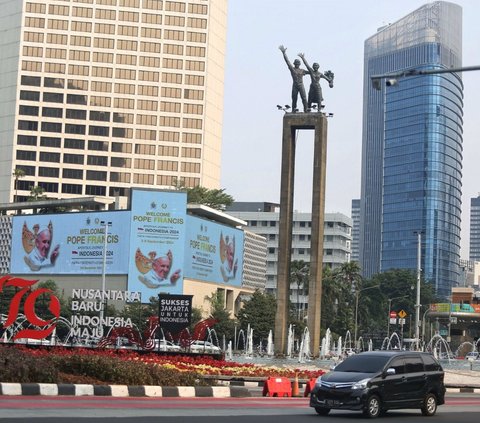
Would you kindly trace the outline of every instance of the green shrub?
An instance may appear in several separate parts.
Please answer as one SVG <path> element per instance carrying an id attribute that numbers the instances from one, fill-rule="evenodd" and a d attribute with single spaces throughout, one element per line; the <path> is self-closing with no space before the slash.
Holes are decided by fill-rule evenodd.
<path id="1" fill-rule="evenodd" d="M 52 356 L 51 358 L 58 369 L 65 373 L 92 377 L 109 384 L 140 385 L 177 386 L 191 386 L 199 384 L 199 375 L 192 372 L 183 372 L 173 369 L 153 364 L 138 362 L 140 361 L 125 361 L 115 357 L 109 357 L 89 355 L 72 355 L 68 356 Z"/>
<path id="2" fill-rule="evenodd" d="M 58 376 L 58 372 L 56 367 L 51 361 L 44 357 L 37 357 L 13 347 L 4 347 L 0 349 L 0 381 L 12 383 L 56 383 Z"/>

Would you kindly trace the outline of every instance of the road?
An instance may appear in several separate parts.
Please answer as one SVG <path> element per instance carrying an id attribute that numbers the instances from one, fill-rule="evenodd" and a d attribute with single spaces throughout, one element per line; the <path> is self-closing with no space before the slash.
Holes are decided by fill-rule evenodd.
<path id="1" fill-rule="evenodd" d="M 363 421 L 361 413 L 332 411 L 328 417 L 317 416 L 313 409 L 308 407 L 308 400 L 304 398 L 190 398 L 131 398 L 91 397 L 0 396 L 0 422 L 5 423 L 58 423 L 62 422 L 75 423 L 180 423 L 186 420 L 190 423 L 223 423 L 228 419 L 228 423 L 293 423 L 306 423 L 330 421 L 334 423 Z M 435 418 L 435 423 L 469 423 L 480 418 L 480 396 L 476 394 L 452 394 L 447 397 L 447 404 L 440 407 Z M 418 410 L 390 411 L 376 422 L 392 422 L 425 423 L 425 419 Z"/>

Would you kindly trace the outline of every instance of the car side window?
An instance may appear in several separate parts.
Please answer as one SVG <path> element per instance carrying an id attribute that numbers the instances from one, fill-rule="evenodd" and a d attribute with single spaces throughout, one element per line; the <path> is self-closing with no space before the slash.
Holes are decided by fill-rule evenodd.
<path id="1" fill-rule="evenodd" d="M 439 370 L 439 366 L 440 367 L 433 357 L 429 355 L 425 354 L 421 356 L 425 364 L 425 370 L 428 371 L 434 371 Z"/>
<path id="2" fill-rule="evenodd" d="M 424 366 L 421 357 L 406 357 L 405 360 L 405 369 L 407 373 L 423 372 L 424 370 Z"/>
<path id="3" fill-rule="evenodd" d="M 395 374 L 404 374 L 405 372 L 405 362 L 403 358 L 394 358 L 388 366 L 388 368 L 394 368 L 395 370 Z"/>

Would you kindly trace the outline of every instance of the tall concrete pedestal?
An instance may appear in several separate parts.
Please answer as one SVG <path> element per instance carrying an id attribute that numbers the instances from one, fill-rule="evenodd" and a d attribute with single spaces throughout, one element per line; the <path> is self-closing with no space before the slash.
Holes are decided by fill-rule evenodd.
<path id="1" fill-rule="evenodd" d="M 311 341 L 310 350 L 315 357 L 319 356 L 322 282 L 323 244 L 325 196 L 326 164 L 327 138 L 327 118 L 321 113 L 285 113 L 283 121 L 282 156 L 279 230 L 277 292 L 277 307 L 275 329 L 275 354 L 280 355 L 286 354 L 287 344 L 288 305 L 290 278 L 290 272 L 294 199 L 294 180 L 295 166 L 296 132 L 300 130 L 314 130 L 314 147 L 313 170 L 312 203 L 311 249 L 308 312 L 308 327 Z"/>

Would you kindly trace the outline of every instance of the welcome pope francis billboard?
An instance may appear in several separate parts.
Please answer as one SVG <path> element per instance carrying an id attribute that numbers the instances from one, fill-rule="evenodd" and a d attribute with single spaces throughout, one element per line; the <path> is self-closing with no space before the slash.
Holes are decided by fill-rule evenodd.
<path id="1" fill-rule="evenodd" d="M 124 274 L 128 272 L 129 219 L 131 213 L 124 211 L 116 212 L 98 212 L 40 215 L 22 215 L 13 217 L 13 222 L 11 254 L 11 272 L 19 274 L 101 274 L 103 267 L 104 248 L 106 247 L 106 274 Z M 105 241 L 105 228 L 107 224 L 107 238 Z"/>

